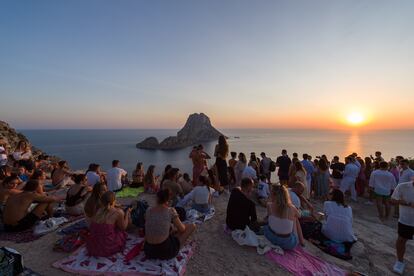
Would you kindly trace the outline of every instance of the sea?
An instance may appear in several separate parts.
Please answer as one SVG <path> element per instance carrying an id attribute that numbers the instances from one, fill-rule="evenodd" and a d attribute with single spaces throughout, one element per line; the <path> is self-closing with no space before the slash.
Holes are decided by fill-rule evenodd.
<path id="1" fill-rule="evenodd" d="M 176 135 L 177 130 L 171 129 L 109 129 L 77 130 L 73 129 L 61 130 L 32 130 L 24 129 L 19 131 L 26 135 L 33 145 L 41 149 L 48 154 L 57 156 L 67 161 L 73 170 L 86 169 L 90 163 L 98 163 L 105 171 L 111 167 L 111 161 L 115 159 L 120 160 L 122 167 L 131 173 L 137 162 L 143 162 L 145 170 L 149 165 L 156 165 L 156 171 L 159 175 L 166 165 L 170 164 L 184 172 L 191 172 L 192 164 L 189 158 L 191 147 L 169 151 L 136 149 L 136 144 L 149 136 L 154 136 L 161 140 L 169 136 Z M 399 155 L 406 157 L 414 157 L 414 130 L 385 130 L 369 131 L 358 130 L 350 131 L 299 129 L 220 129 L 228 138 L 230 151 L 244 152 L 248 158 L 252 151 L 259 155 L 262 151 L 274 160 L 280 153 L 282 149 L 286 149 L 290 157 L 294 151 L 300 155 L 307 153 L 314 157 L 325 154 L 331 159 L 335 154 L 342 158 L 351 153 L 355 152 L 362 156 L 368 156 L 376 151 L 381 151 L 386 160 Z M 213 156 L 215 141 L 204 144 L 206 152 Z M 214 160 L 210 160 L 210 165 L 214 164 Z"/>

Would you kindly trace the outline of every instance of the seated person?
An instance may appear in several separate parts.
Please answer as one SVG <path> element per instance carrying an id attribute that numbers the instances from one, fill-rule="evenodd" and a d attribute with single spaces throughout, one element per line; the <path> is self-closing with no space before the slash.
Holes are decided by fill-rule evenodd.
<path id="1" fill-rule="evenodd" d="M 65 209 L 68 214 L 73 215 L 80 215 L 84 213 L 84 207 L 87 199 L 93 189 L 87 183 L 86 176 L 83 174 L 78 174 L 74 176 L 74 180 L 75 184 L 71 186 L 67 192 L 65 204 Z"/>
<path id="2" fill-rule="evenodd" d="M 171 197 L 171 191 L 165 189 L 157 192 L 157 205 L 148 209 L 146 212 L 145 231 L 146 233 L 145 238 L 144 251 L 147 258 L 152 259 L 168 260 L 174 258 L 178 255 L 180 248 L 183 247 L 186 241 L 196 228 L 195 224 L 183 224 L 180 220 L 176 210 L 168 205 L 168 203 Z M 176 229 L 173 232 L 171 225 Z"/>
<path id="3" fill-rule="evenodd" d="M 279 246 L 283 249 L 294 249 L 299 243 L 304 246 L 304 240 L 298 218 L 300 217 L 300 214 L 296 207 L 292 204 L 290 198 L 287 188 L 281 185 L 275 185 L 272 189 L 271 197 L 272 201 L 268 205 L 268 225 L 264 226 L 264 234 L 267 239 L 274 244 Z"/>
<path id="4" fill-rule="evenodd" d="M 185 195 L 192 191 L 193 187 L 192 182 L 190 178 L 188 173 L 184 173 L 182 177 L 178 180 L 180 181 L 178 182 L 182 189 L 184 194 Z"/>
<path id="5" fill-rule="evenodd" d="M 53 185 L 55 189 L 60 189 L 64 187 L 70 183 L 72 173 L 71 172 L 66 161 L 63 160 L 58 162 L 58 167 L 54 170 L 53 171 L 51 175 L 52 181 L 52 185 Z"/>
<path id="6" fill-rule="evenodd" d="M 165 178 L 165 180 L 161 183 L 162 189 L 169 189 L 171 192 L 171 206 L 175 206 L 178 202 L 179 198 L 183 196 L 183 191 L 181 187 L 178 183 L 179 173 L 179 169 L 177 168 L 172 168 L 166 173 Z"/>
<path id="7" fill-rule="evenodd" d="M 313 206 L 303 195 L 305 191 L 305 186 L 302 182 L 298 181 L 296 181 L 290 186 L 292 187 L 288 189 L 292 204 L 293 204 L 297 209 L 302 211 L 301 214 L 303 216 L 309 216 L 313 215 L 314 210 Z"/>
<path id="8" fill-rule="evenodd" d="M 247 226 L 254 231 L 258 231 L 255 203 L 249 198 L 253 189 L 254 184 L 252 178 L 243 178 L 241 182 L 241 187 L 237 187 L 232 190 L 228 203 L 227 208 L 227 212 L 226 221 L 227 227 L 233 230 L 239 229 L 244 230 Z"/>
<path id="9" fill-rule="evenodd" d="M 44 194 L 45 187 L 45 183 L 47 178 L 45 172 L 39 169 L 36 169 L 33 173 L 30 178 L 30 180 L 36 180 L 39 182 L 39 186 L 37 192 L 41 194 Z"/>
<path id="10" fill-rule="evenodd" d="M 258 200 L 261 205 L 266 207 L 267 206 L 267 202 L 270 195 L 270 193 L 269 184 L 265 181 L 267 181 L 267 179 L 266 175 L 261 175 L 260 178 L 260 180 L 257 187 L 257 192 Z"/>
<path id="11" fill-rule="evenodd" d="M 205 176 L 199 176 L 198 186 L 195 187 L 191 193 L 192 193 L 192 199 L 193 203 L 192 208 L 202 213 L 207 213 L 210 209 L 210 205 L 212 200 L 211 195 L 208 178 Z"/>
<path id="12" fill-rule="evenodd" d="M 242 173 L 242 178 L 249 178 L 256 182 L 258 180 L 257 176 L 257 172 L 253 165 L 249 163 L 249 165 L 245 167 Z"/>
<path id="13" fill-rule="evenodd" d="M 108 191 L 106 184 L 102 182 L 99 182 L 93 186 L 92 192 L 85 204 L 84 211 L 85 215 L 87 219 L 90 219 L 95 216 L 97 211 L 102 207 L 101 200 L 102 195 L 106 192 Z"/>
<path id="14" fill-rule="evenodd" d="M 324 202 L 324 210 L 326 222 L 322 227 L 322 232 L 325 236 L 331 240 L 338 242 L 353 242 L 357 240 L 354 234 L 352 226 L 353 220 L 351 207 L 346 205 L 344 199 L 344 194 L 339 189 L 335 189 L 328 195 L 329 201 Z"/>
<path id="15" fill-rule="evenodd" d="M 51 218 L 53 214 L 53 203 L 58 202 L 57 198 L 38 193 L 39 182 L 35 180 L 29 180 L 23 188 L 23 192 L 10 196 L 4 208 L 3 217 L 4 224 L 6 232 L 20 232 L 29 229 L 46 214 Z M 29 209 L 32 203 L 37 203 L 37 206 L 29 213 Z"/>
<path id="16" fill-rule="evenodd" d="M 27 182 L 29 179 L 29 174 L 28 174 L 25 166 L 21 165 L 19 165 L 17 174 L 19 178 L 22 182 Z"/>
<path id="17" fill-rule="evenodd" d="M 86 172 L 86 176 L 88 185 L 93 186 L 98 183 L 103 181 L 102 180 L 100 166 L 101 165 L 93 163 L 91 164 L 90 164 L 87 171 Z"/>
<path id="18" fill-rule="evenodd" d="M 154 165 L 150 165 L 148 168 L 146 173 L 144 177 L 144 191 L 150 193 L 155 193 L 159 190 L 159 186 L 157 184 L 157 178 L 155 175 L 155 167 Z"/>
<path id="19" fill-rule="evenodd" d="M 130 216 L 131 208 L 127 208 L 125 212 L 122 209 L 115 207 L 115 192 L 107 191 L 102 195 L 101 200 L 102 207 L 97 212 L 94 217 L 91 218 L 90 229 L 90 234 L 86 242 L 86 247 L 89 255 L 97 257 L 107 257 L 122 251 L 125 247 L 127 235 L 125 231 L 130 221 Z"/>
<path id="20" fill-rule="evenodd" d="M 143 183 L 144 181 L 145 173 L 144 168 L 142 162 L 138 162 L 135 169 L 132 173 L 132 182 L 130 185 L 130 187 L 137 188 L 137 187 L 141 187 L 145 184 Z"/>
<path id="21" fill-rule="evenodd" d="M 11 195 L 14 195 L 22 192 L 22 191 L 16 188 L 19 184 L 20 183 L 19 178 L 15 175 L 13 176 L 9 176 L 4 179 L 0 186 L 0 213 L 1 213 L 8 199 Z"/>

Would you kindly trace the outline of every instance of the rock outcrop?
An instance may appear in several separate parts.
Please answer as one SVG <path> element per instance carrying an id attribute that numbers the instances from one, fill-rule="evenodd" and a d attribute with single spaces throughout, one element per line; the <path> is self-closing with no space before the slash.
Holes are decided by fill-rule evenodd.
<path id="1" fill-rule="evenodd" d="M 203 113 L 195 113 L 190 115 L 184 127 L 179 131 L 178 130 L 177 136 L 171 136 L 165 139 L 160 143 L 158 142 L 157 138 L 153 137 L 146 138 L 145 140 L 137 144 L 136 147 L 142 149 L 153 149 L 170 150 L 182 148 L 218 139 L 219 136 L 223 134 L 213 127 L 210 120 L 208 116 Z"/>
<path id="2" fill-rule="evenodd" d="M 16 149 L 18 142 L 22 140 L 28 142 L 26 143 L 30 144 L 30 142 L 27 138 L 27 137 L 13 129 L 10 125 L 3 121 L 0 121 L 0 140 L 2 140 L 5 142 L 6 148 L 9 153 L 14 151 Z M 32 152 L 34 156 L 37 156 L 44 153 L 42 151 L 34 147 L 32 147 Z"/>

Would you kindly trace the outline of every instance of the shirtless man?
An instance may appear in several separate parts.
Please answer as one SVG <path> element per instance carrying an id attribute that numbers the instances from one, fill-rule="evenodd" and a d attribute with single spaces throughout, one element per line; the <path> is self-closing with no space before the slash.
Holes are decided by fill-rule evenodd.
<path id="1" fill-rule="evenodd" d="M 36 192 L 40 183 L 36 180 L 29 180 L 26 184 L 21 193 L 10 196 L 4 208 L 3 217 L 4 225 L 6 232 L 19 232 L 30 228 L 38 221 L 42 218 L 46 212 L 51 217 L 53 214 L 53 203 L 60 201 L 54 197 L 50 197 Z M 28 210 L 32 203 L 37 203 L 37 205 L 30 213 Z"/>
<path id="2" fill-rule="evenodd" d="M 15 175 L 13 176 L 9 176 L 5 178 L 0 186 L 0 211 L 2 210 L 6 203 L 8 199 L 11 195 L 17 194 L 22 192 L 21 190 L 17 189 L 17 187 L 20 183 L 20 182 L 19 178 Z"/>

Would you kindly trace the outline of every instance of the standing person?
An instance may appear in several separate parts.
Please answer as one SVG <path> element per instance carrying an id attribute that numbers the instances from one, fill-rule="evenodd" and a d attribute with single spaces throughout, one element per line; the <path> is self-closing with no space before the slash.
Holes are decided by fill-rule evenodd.
<path id="1" fill-rule="evenodd" d="M 409 169 L 409 161 L 406 159 L 402 159 L 400 162 L 400 168 L 401 168 L 400 172 L 399 183 L 403 183 L 412 181 L 414 178 L 414 169 L 413 171 L 410 167 Z"/>
<path id="2" fill-rule="evenodd" d="M 382 154 L 380 151 L 376 151 L 375 154 L 375 159 L 372 155 L 370 156 L 373 161 L 380 162 L 384 161 L 384 157 L 383 159 Z"/>
<path id="3" fill-rule="evenodd" d="M 122 190 L 123 186 L 123 182 L 127 175 L 127 172 L 123 169 L 119 167 L 120 160 L 113 160 L 112 163 L 112 168 L 107 171 L 107 180 L 108 190 L 114 192 L 116 192 Z"/>
<path id="4" fill-rule="evenodd" d="M 345 164 L 341 162 L 340 161 L 338 156 L 334 156 L 334 157 L 331 163 L 330 168 L 332 171 L 332 180 L 335 188 L 339 188 L 340 186 L 341 181 L 343 177 L 343 173 L 345 168 Z"/>
<path id="5" fill-rule="evenodd" d="M 138 162 L 135 169 L 132 174 L 132 182 L 130 186 L 135 188 L 140 187 L 142 187 L 144 184 L 145 171 L 144 170 L 143 164 L 142 162 Z"/>
<path id="6" fill-rule="evenodd" d="M 296 175 L 295 177 L 296 172 L 296 168 L 295 166 L 296 162 L 299 162 L 299 159 L 294 157 L 293 156 L 291 165 L 289 167 L 289 184 L 288 184 L 289 186 L 296 182 Z M 306 177 L 306 170 L 305 172 L 305 179 Z"/>
<path id="7" fill-rule="evenodd" d="M 309 155 L 305 153 L 303 155 L 303 159 L 301 162 L 303 166 L 306 171 L 307 175 L 306 176 L 307 187 L 309 187 L 309 195 L 311 194 L 312 176 L 314 174 L 315 170 L 314 166 L 311 161 L 307 160 L 309 159 Z"/>
<path id="8" fill-rule="evenodd" d="M 267 182 L 270 183 L 271 179 L 270 165 L 272 160 L 266 156 L 266 155 L 263 151 L 261 154 L 262 159 L 261 162 L 262 174 L 266 176 Z"/>
<path id="9" fill-rule="evenodd" d="M 357 157 L 356 162 L 358 162 L 360 164 L 360 168 L 358 176 L 356 182 L 356 187 L 357 195 L 359 196 L 363 196 L 365 192 L 366 185 L 365 168 L 365 163 L 363 159 L 361 157 Z"/>
<path id="10" fill-rule="evenodd" d="M 318 198 L 322 199 L 326 199 L 329 189 L 329 179 L 330 177 L 328 164 L 326 163 L 325 159 L 320 159 L 318 163 L 318 167 L 317 170 L 315 177 L 316 186 L 315 189 L 315 197 Z"/>
<path id="11" fill-rule="evenodd" d="M 340 190 L 345 194 L 346 191 L 350 190 L 351 192 L 351 199 L 356 202 L 357 200 L 357 196 L 355 188 L 355 183 L 359 173 L 359 169 L 352 161 L 351 157 L 349 156 L 345 158 L 345 167 L 342 180 L 341 181 Z"/>
<path id="12" fill-rule="evenodd" d="M 189 158 L 191 158 L 193 165 L 193 186 L 195 186 L 198 184 L 199 176 L 204 172 L 202 171 L 207 170 L 206 161 L 206 159 L 210 159 L 211 158 L 208 154 L 204 152 L 204 149 L 202 145 L 198 145 L 200 146 L 194 147 L 189 156 Z"/>
<path id="13" fill-rule="evenodd" d="M 238 156 L 238 160 L 236 164 L 234 169 L 235 173 L 236 182 L 236 186 L 240 186 L 242 178 L 243 172 L 247 165 L 247 160 L 245 154 L 241 152 Z"/>
<path id="14" fill-rule="evenodd" d="M 214 156 L 216 157 L 216 166 L 218 174 L 219 181 L 221 186 L 226 189 L 228 189 L 229 182 L 228 179 L 228 173 L 227 162 L 226 160 L 228 156 L 229 152 L 229 147 L 225 137 L 223 135 L 219 135 L 218 143 L 215 148 L 215 152 Z"/>
<path id="15" fill-rule="evenodd" d="M 369 205 L 373 205 L 374 198 L 374 194 L 373 193 L 369 187 L 369 183 L 371 174 L 373 170 L 373 166 L 372 159 L 369 157 L 365 157 L 365 169 L 364 173 L 365 173 L 366 184 L 368 184 L 368 186 L 369 200 L 364 203 L 364 204 Z"/>
<path id="16" fill-rule="evenodd" d="M 388 163 L 383 160 L 380 164 L 380 169 L 372 172 L 370 180 L 369 185 L 374 192 L 376 199 L 377 207 L 380 220 L 388 219 L 390 212 L 390 203 L 389 203 L 391 195 L 391 191 L 395 188 L 396 184 L 395 178 L 394 178 L 393 174 L 388 171 Z M 384 212 L 384 208 L 385 206 L 385 215 Z"/>
<path id="17" fill-rule="evenodd" d="M 309 199 L 311 194 L 311 187 L 310 183 L 307 182 L 307 173 L 303 166 L 301 162 L 297 161 L 294 164 L 295 168 L 294 181 L 292 184 L 297 182 L 298 181 L 304 184 L 305 190 L 305 194 L 307 199 Z"/>
<path id="18" fill-rule="evenodd" d="M 260 162 L 259 162 L 257 157 L 256 156 L 255 152 L 251 152 L 250 156 L 250 160 L 249 161 L 248 166 L 252 167 L 256 172 L 256 175 L 260 175 Z"/>
<path id="19" fill-rule="evenodd" d="M 276 161 L 276 165 L 279 169 L 278 170 L 278 175 L 281 186 L 282 185 L 288 186 L 289 176 L 289 168 L 292 162 L 288 155 L 287 156 L 287 152 L 284 148 L 281 153 L 282 155 L 278 157 Z"/>
<path id="20" fill-rule="evenodd" d="M 412 240 L 414 233 L 414 181 L 407 182 L 398 184 L 393 193 L 391 197 L 393 204 L 399 205 L 398 235 L 398 238 L 396 242 L 396 246 L 397 260 L 392 270 L 397 273 L 403 275 L 405 267 L 404 258 L 407 240 Z"/>
<path id="21" fill-rule="evenodd" d="M 236 183 L 235 167 L 237 163 L 236 157 L 237 159 L 237 153 L 235 152 L 230 152 L 231 158 L 228 163 L 229 163 L 229 167 L 230 181 L 232 186 L 235 186 L 236 184 Z"/>

